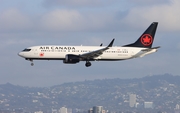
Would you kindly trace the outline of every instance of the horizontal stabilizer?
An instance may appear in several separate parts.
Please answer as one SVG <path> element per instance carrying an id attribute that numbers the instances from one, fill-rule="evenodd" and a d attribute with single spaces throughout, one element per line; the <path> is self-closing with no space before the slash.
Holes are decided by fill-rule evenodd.
<path id="1" fill-rule="evenodd" d="M 150 51 L 151 51 L 151 50 L 160 48 L 160 46 L 157 47 L 155 47 L 146 49 L 140 50 L 143 51 L 147 51 L 145 52 Z"/>

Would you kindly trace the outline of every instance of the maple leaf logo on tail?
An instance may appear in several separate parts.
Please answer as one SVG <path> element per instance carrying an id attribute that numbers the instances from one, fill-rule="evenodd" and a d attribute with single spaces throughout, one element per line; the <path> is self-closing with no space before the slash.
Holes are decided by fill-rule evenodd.
<path id="1" fill-rule="evenodd" d="M 151 45 L 153 40 L 152 36 L 148 34 L 144 34 L 141 38 L 141 43 L 145 46 L 147 46 Z"/>

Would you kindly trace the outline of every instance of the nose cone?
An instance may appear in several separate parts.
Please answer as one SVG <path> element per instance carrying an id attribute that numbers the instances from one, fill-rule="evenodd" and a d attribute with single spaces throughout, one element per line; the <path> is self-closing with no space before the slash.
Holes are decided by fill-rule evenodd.
<path id="1" fill-rule="evenodd" d="M 23 53 L 21 52 L 20 52 L 17 54 L 21 57 L 23 57 Z"/>

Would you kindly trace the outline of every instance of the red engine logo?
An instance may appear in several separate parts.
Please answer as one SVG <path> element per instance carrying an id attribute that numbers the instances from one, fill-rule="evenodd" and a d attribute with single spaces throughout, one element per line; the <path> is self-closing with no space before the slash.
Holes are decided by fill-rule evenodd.
<path id="1" fill-rule="evenodd" d="M 144 34 L 141 38 L 141 43 L 145 46 L 147 46 L 151 45 L 153 40 L 152 36 L 148 34 Z"/>

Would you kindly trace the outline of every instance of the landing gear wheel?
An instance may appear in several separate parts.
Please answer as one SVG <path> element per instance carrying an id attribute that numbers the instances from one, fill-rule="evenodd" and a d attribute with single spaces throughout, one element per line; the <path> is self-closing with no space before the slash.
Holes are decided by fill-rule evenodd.
<path id="1" fill-rule="evenodd" d="M 33 60 L 31 59 L 28 60 L 31 62 L 31 66 L 34 66 Z"/>
<path id="2" fill-rule="evenodd" d="M 91 66 L 91 62 L 87 61 L 85 65 L 87 67 Z"/>

